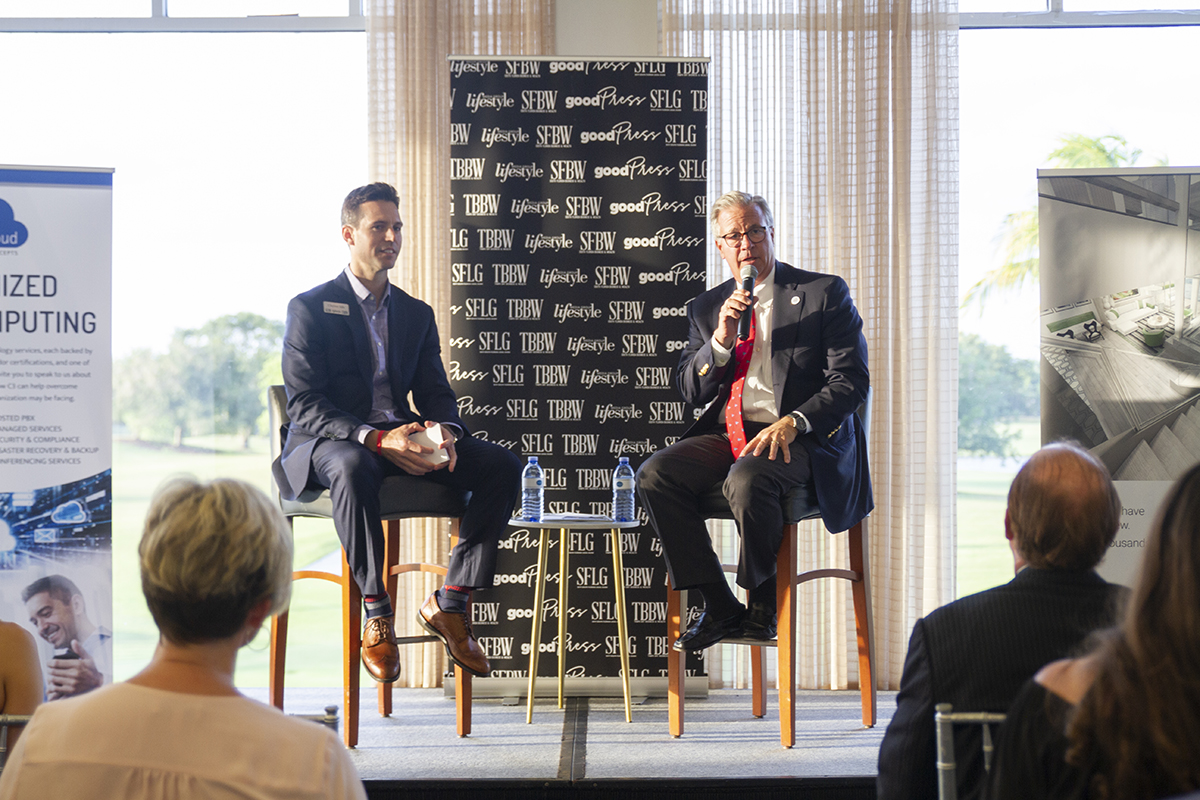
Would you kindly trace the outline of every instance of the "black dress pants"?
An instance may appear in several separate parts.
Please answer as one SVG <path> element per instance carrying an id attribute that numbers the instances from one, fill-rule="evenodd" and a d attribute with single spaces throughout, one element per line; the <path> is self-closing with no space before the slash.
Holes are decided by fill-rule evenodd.
<path id="1" fill-rule="evenodd" d="M 459 544 L 451 551 L 446 584 L 474 588 L 490 587 L 493 582 L 498 544 L 518 500 L 521 461 L 509 450 L 472 437 L 463 437 L 456 443 L 457 463 L 453 474 L 446 467 L 419 478 L 472 494 L 461 524 Z M 379 491 L 385 476 L 405 474 L 400 468 L 357 442 L 322 440 L 313 449 L 311 477 L 331 492 L 335 528 L 345 550 L 348 563 L 364 597 L 385 593 L 383 529 L 379 514 Z"/>
<path id="2" fill-rule="evenodd" d="M 719 430 L 686 438 L 653 454 L 639 469 L 636 484 L 641 502 L 662 544 L 672 587 L 683 590 L 725 579 L 699 508 L 699 498 L 720 484 L 729 503 L 741 538 L 737 583 L 749 591 L 774 575 L 784 527 L 781 500 L 786 492 L 811 480 L 811 463 L 806 449 L 796 440 L 789 446 L 791 462 L 785 463 L 780 453 L 772 462 L 765 451 L 759 457 L 748 453 L 735 461 L 725 431 Z M 748 440 L 767 426 L 750 424 L 746 424 Z"/>

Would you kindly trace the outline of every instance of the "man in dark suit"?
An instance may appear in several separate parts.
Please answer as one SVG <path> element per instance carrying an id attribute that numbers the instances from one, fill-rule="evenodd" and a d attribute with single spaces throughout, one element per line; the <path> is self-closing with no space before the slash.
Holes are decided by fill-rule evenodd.
<path id="1" fill-rule="evenodd" d="M 351 191 L 342 207 L 342 236 L 349 248 L 350 263 L 338 277 L 292 299 L 288 308 L 282 365 L 291 422 L 281 457 L 273 466 L 281 494 L 291 500 L 312 483 L 331 489 L 335 526 L 367 608 L 361 659 L 374 679 L 390 683 L 399 676 L 399 656 L 392 623 L 393 609 L 384 584 L 382 526 L 379 517 L 379 491 L 385 476 L 403 473 L 472 493 L 443 587 L 430 595 L 418 613 L 420 623 L 445 643 L 450 659 L 473 674 L 486 675 L 491 668 L 473 636 L 466 613 L 470 590 L 492 585 L 498 542 L 515 505 L 521 464 L 510 451 L 472 437 L 459 417 L 456 398 L 445 373 L 432 309 L 388 282 L 388 270 L 395 265 L 402 239 L 397 193 L 391 186 L 379 182 Z M 440 439 L 423 445 L 413 438 L 430 427 L 440 431 Z"/>
<path id="2" fill-rule="evenodd" d="M 764 198 L 731 191 L 715 201 L 710 214 L 716 245 L 734 278 L 698 296 L 688 305 L 689 339 L 676 371 L 677 386 L 689 404 L 708 407 L 678 442 L 654 454 L 640 468 L 637 484 L 643 506 L 663 546 L 672 585 L 680 589 L 698 589 L 705 601 L 704 613 L 674 645 L 677 649 L 700 650 L 731 636 L 772 639 L 776 624 L 775 566 L 784 526 L 780 498 L 795 486 L 813 485 L 827 529 L 837 532 L 851 527 L 873 508 L 863 433 L 854 414 L 867 395 L 869 377 L 862 323 L 842 278 L 796 269 L 775 259 L 773 218 Z M 737 583 L 748 591 L 749 610 L 738 601 L 727 584 L 699 509 L 699 497 L 722 485 L 742 539 Z M 749 338 L 738 344 L 738 321 L 746 313 L 754 319 Z M 752 295 L 739 283 L 751 266 L 757 271 Z"/>
<path id="3" fill-rule="evenodd" d="M 1047 663 L 1070 655 L 1092 631 L 1114 623 L 1125 590 L 1103 580 L 1093 571 L 1117 533 L 1121 505 L 1107 468 L 1090 453 L 1070 443 L 1055 443 L 1036 452 L 1019 471 L 1010 488 L 1004 526 L 1018 574 L 1007 584 L 959 599 L 918 620 L 912 632 L 895 711 L 880 748 L 877 793 L 879 800 L 918 800 L 937 797 L 934 712 L 936 704 L 949 703 L 959 712 L 1005 712 L 1022 685 Z M 984 778 L 980 726 L 955 727 L 958 797 L 979 798 Z"/>

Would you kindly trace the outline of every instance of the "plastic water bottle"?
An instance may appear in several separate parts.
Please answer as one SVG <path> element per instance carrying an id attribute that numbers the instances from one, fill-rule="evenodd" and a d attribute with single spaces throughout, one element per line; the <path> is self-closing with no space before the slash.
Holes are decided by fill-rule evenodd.
<path id="1" fill-rule="evenodd" d="M 530 456 L 527 465 L 522 474 L 522 517 L 525 521 L 536 522 L 541 521 L 543 515 L 544 495 L 544 486 L 543 473 L 536 456 Z"/>
<path id="2" fill-rule="evenodd" d="M 636 520 L 634 494 L 634 473 L 627 457 L 621 457 L 612 477 L 613 499 L 612 517 L 615 521 L 626 522 Z"/>

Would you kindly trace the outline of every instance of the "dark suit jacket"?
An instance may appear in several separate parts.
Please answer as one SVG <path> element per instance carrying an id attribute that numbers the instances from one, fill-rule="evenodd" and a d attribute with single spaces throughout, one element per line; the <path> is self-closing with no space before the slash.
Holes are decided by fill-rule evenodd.
<path id="1" fill-rule="evenodd" d="M 939 703 L 951 703 L 956 711 L 1006 712 L 1022 685 L 1047 663 L 1074 654 L 1091 632 L 1114 623 L 1126 590 L 1101 579 L 1096 573 L 1026 568 L 1007 584 L 960 599 L 938 609 L 915 624 L 909 644 L 895 711 L 880 748 L 877 793 L 878 800 L 923 800 L 936 798 L 934 707 Z M 982 790 L 983 772 L 980 727 L 963 725 L 954 729 L 959 798 L 977 798 Z"/>
<path id="2" fill-rule="evenodd" d="M 295 297 L 289 302 L 284 339 L 282 369 L 288 400 L 287 410 L 291 421 L 282 454 L 273 467 L 282 496 L 293 500 L 307 487 L 312 450 L 319 439 L 346 440 L 367 420 L 372 406 L 372 363 L 370 338 L 356 297 L 344 272 L 336 278 Z M 397 412 L 403 422 L 451 422 L 466 430 L 459 416 L 455 394 L 449 384 L 440 356 L 440 344 L 432 308 L 392 285 L 389 292 L 388 323 L 388 372 Z M 410 391 L 416 408 L 407 405 Z"/>
<path id="3" fill-rule="evenodd" d="M 772 375 L 779 416 L 798 410 L 810 421 L 813 431 L 797 438 L 812 460 L 814 486 L 825 526 L 835 532 L 846 530 L 864 517 L 874 507 L 867 464 L 865 436 L 854 413 L 865 399 L 869 385 L 866 347 L 861 321 L 842 278 L 797 269 L 777 260 L 773 270 L 774 296 L 772 315 Z M 731 391 L 735 365 L 734 358 L 717 368 L 711 343 L 722 305 L 737 283 L 732 279 L 696 297 L 688 306 L 689 340 L 676 372 L 677 386 L 689 404 L 709 406 L 683 436 L 708 432 L 723 425 L 722 410 Z"/>

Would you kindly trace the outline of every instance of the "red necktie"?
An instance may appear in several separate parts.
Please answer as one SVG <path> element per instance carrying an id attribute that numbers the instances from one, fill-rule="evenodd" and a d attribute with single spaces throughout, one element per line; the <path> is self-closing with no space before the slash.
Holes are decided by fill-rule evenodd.
<path id="1" fill-rule="evenodd" d="M 737 363 L 730 397 L 725 410 L 725 425 L 733 455 L 736 460 L 746 443 L 742 414 L 742 393 L 754 345 L 756 327 L 752 308 L 746 311 L 752 314 L 749 337 L 744 341 L 737 344 L 734 353 Z"/>

